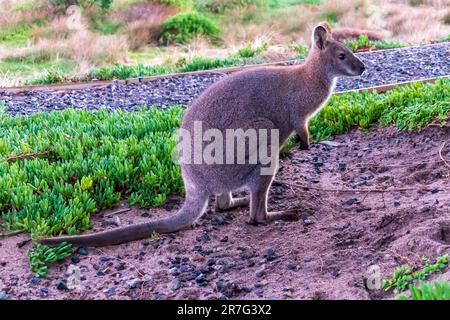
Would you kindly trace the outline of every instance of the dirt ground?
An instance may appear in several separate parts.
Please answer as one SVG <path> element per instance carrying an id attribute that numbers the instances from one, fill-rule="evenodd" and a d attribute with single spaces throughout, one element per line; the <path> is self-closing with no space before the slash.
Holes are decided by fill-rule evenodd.
<path id="1" fill-rule="evenodd" d="M 404 264 L 420 265 L 422 255 L 432 259 L 450 251 L 450 191 L 449 180 L 450 168 L 440 157 L 450 162 L 450 128 L 431 126 L 420 132 L 398 132 L 392 128 L 381 128 L 368 132 L 354 131 L 338 137 L 334 141 L 313 145 L 309 151 L 293 150 L 289 156 L 283 159 L 280 170 L 270 192 L 270 211 L 298 207 L 298 219 L 294 221 L 281 221 L 261 226 L 254 226 L 246 224 L 248 208 L 217 213 L 210 208 L 194 228 L 171 235 L 163 235 L 158 238 L 98 249 L 82 248 L 72 257 L 50 269 L 50 280 L 39 280 L 31 274 L 26 254 L 31 245 L 26 234 L 0 240 L 0 290 L 11 299 L 276 299 L 390 299 L 394 295 L 367 288 L 366 282 L 369 266 L 379 266 L 382 278 L 387 278 L 397 266 Z M 110 216 L 107 212 L 94 216 L 95 231 L 139 222 L 176 212 L 184 199 L 172 196 L 163 208 L 131 211 Z M 334 192 L 330 189 L 361 189 L 398 189 L 384 192 Z M 79 282 L 75 281 L 75 289 L 68 289 L 79 272 Z M 450 279 L 450 271 L 439 278 Z"/>

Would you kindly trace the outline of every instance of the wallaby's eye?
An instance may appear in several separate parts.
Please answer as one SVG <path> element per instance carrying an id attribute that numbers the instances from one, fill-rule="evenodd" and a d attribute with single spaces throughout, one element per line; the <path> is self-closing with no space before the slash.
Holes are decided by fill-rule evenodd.
<path id="1" fill-rule="evenodd" d="M 346 56 L 345 55 L 344 53 L 340 53 L 338 56 L 338 59 L 343 60 L 344 60 Z"/>

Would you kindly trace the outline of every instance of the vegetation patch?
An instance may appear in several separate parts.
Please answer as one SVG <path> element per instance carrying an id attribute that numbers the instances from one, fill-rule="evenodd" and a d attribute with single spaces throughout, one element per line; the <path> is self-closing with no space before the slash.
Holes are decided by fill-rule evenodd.
<path id="1" fill-rule="evenodd" d="M 32 34 L 32 30 L 30 26 L 23 24 L 22 25 L 18 25 L 14 27 L 7 29 L 0 30 L 0 44 L 4 44 L 10 46 L 19 46 L 24 44 L 30 39 Z"/>
<path id="2" fill-rule="evenodd" d="M 435 263 L 431 263 L 428 259 L 424 261 L 423 267 L 416 271 L 409 267 L 400 267 L 394 270 L 392 277 L 388 279 L 383 282 L 383 289 L 387 291 L 393 288 L 400 292 L 405 290 L 411 285 L 414 280 L 424 281 L 429 275 L 436 273 L 441 273 L 448 265 L 450 261 L 450 255 L 443 255 L 445 256 L 438 257 Z M 420 293 L 417 290 L 416 293 Z"/>
<path id="3" fill-rule="evenodd" d="M 345 41 L 345 45 L 354 52 L 360 51 L 377 50 L 401 48 L 405 46 L 401 44 L 396 42 L 390 42 L 383 40 L 374 41 L 370 40 L 367 35 L 361 35 L 355 40 L 351 40 Z"/>
<path id="4" fill-rule="evenodd" d="M 437 281 L 430 284 L 421 282 L 419 286 L 411 285 L 409 286 L 409 290 L 410 296 L 402 295 L 397 296 L 395 300 L 450 300 L 450 285 L 448 281 L 437 282 Z"/>
<path id="5" fill-rule="evenodd" d="M 200 13 L 194 11 L 190 12 L 180 13 L 167 19 L 163 24 L 161 28 L 161 33 L 160 42 L 164 44 L 175 43 L 180 44 L 187 43 L 194 39 L 195 36 L 200 35 L 204 36 L 213 40 L 217 39 L 220 33 L 220 29 L 215 22 Z"/>
<path id="6" fill-rule="evenodd" d="M 68 257 L 72 254 L 72 245 L 63 242 L 56 247 L 52 248 L 40 244 L 36 244 L 32 250 L 28 253 L 28 257 L 30 261 L 32 271 L 40 278 L 48 278 L 48 267 L 55 262 L 63 260 Z"/>

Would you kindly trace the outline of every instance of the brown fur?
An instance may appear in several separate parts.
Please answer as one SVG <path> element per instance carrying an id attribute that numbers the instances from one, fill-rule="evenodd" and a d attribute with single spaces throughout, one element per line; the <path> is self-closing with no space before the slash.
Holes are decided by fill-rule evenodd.
<path id="1" fill-rule="evenodd" d="M 225 129 L 278 129 L 280 146 L 294 131 L 299 135 L 302 149 L 307 149 L 309 145 L 308 121 L 324 104 L 332 92 L 336 78 L 340 76 L 359 76 L 364 70 L 364 64 L 340 43 L 332 39 L 330 26 L 326 24 L 320 24 L 313 31 L 313 46 L 305 63 L 299 66 L 281 67 L 259 67 L 233 74 L 217 82 L 203 92 L 186 111 L 181 127 L 194 135 L 194 121 L 202 121 L 203 130 L 215 128 L 225 134 Z M 210 195 L 217 195 L 216 208 L 220 210 L 250 204 L 250 223 L 257 224 L 284 217 L 293 212 L 267 212 L 267 194 L 276 172 L 276 167 L 270 175 L 261 175 L 262 163 L 255 164 L 181 164 L 181 170 L 186 192 L 186 200 L 179 212 L 173 216 L 139 225 L 135 225 L 87 235 L 41 239 L 41 243 L 54 244 L 64 241 L 77 245 L 98 246 L 122 243 L 147 237 L 153 232 L 173 232 L 190 226 L 204 213 Z M 243 198 L 233 198 L 230 192 L 242 189 L 250 190 L 250 200 Z"/>

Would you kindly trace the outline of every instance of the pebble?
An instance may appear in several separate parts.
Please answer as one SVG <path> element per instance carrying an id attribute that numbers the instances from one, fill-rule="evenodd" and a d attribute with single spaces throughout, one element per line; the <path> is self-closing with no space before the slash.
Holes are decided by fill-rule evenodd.
<path id="1" fill-rule="evenodd" d="M 125 282 L 128 288 L 130 289 L 134 289 L 138 287 L 141 283 L 142 281 L 138 278 L 135 278 L 127 280 Z"/>
<path id="2" fill-rule="evenodd" d="M 255 275 L 258 277 L 263 277 L 261 276 L 265 275 L 265 264 L 263 264 L 256 270 Z"/>
<path id="3" fill-rule="evenodd" d="M 9 295 L 5 292 L 4 291 L 0 291 L 0 301 L 3 300 L 7 300 L 9 299 Z"/>
<path id="4" fill-rule="evenodd" d="M 171 289 L 174 290 L 174 291 L 179 289 L 180 287 L 181 289 L 181 282 L 179 278 L 175 278 L 175 280 L 174 278 L 171 285 Z"/>
<path id="5" fill-rule="evenodd" d="M 61 281 L 57 284 L 56 288 L 61 291 L 65 291 L 69 289 L 68 288 L 66 284 L 67 283 L 65 283 L 62 281 Z"/>
<path id="6" fill-rule="evenodd" d="M 88 250 L 84 247 L 79 247 L 78 249 L 77 247 L 76 253 L 83 256 L 87 256 L 88 254 Z"/>

